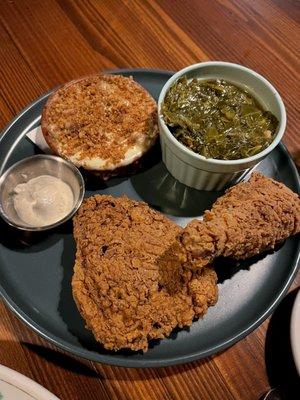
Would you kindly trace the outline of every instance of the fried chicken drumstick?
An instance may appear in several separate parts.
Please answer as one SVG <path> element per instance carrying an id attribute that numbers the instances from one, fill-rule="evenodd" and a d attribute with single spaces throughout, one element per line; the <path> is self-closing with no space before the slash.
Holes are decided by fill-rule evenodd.
<path id="1" fill-rule="evenodd" d="M 200 268 L 210 263 L 218 256 L 230 257 L 236 259 L 246 259 L 269 249 L 273 249 L 275 245 L 283 241 L 288 237 L 300 232 L 300 198 L 283 184 L 266 177 L 259 173 L 253 173 L 249 181 L 241 183 L 227 190 L 224 196 L 220 197 L 214 204 L 211 210 L 205 212 L 203 221 L 195 220 L 191 221 L 183 231 L 179 233 L 178 238 L 181 244 L 182 252 L 182 260 L 185 267 L 191 269 Z"/>

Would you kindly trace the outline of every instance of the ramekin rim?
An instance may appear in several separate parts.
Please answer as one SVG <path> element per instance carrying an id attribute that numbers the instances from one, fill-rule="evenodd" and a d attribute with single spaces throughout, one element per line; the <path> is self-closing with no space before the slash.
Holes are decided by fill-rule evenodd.
<path id="1" fill-rule="evenodd" d="M 53 223 L 47 225 L 39 226 L 32 226 L 24 224 L 19 224 L 12 221 L 3 208 L 2 202 L 0 199 L 0 215 L 2 218 L 8 225 L 13 227 L 22 231 L 37 232 L 45 231 L 50 230 L 59 226 L 68 221 L 77 212 L 83 201 L 85 193 L 85 184 L 84 179 L 80 171 L 74 164 L 67 160 L 63 158 L 56 155 L 48 154 L 35 154 L 24 158 L 16 162 L 9 167 L 0 177 L 0 187 L 5 181 L 5 180 L 9 175 L 17 166 L 22 164 L 31 159 L 51 159 L 65 164 L 71 169 L 73 174 L 78 178 L 79 189 L 79 193 L 78 198 L 75 202 L 71 211 L 64 217 L 57 221 Z"/>
<path id="2" fill-rule="evenodd" d="M 161 90 L 158 101 L 158 119 L 160 124 L 163 129 L 164 133 L 173 143 L 176 146 L 183 152 L 195 160 L 200 160 L 211 164 L 224 165 L 240 165 L 253 162 L 261 159 L 268 155 L 278 144 L 282 138 L 286 128 L 286 122 L 287 120 L 285 107 L 282 99 L 276 88 L 265 78 L 254 70 L 239 64 L 235 63 L 220 61 L 208 61 L 204 62 L 193 64 L 180 70 L 170 77 Z M 281 117 L 279 123 L 279 128 L 275 138 L 269 146 L 262 151 L 250 157 L 233 160 L 224 160 L 208 158 L 194 152 L 178 141 L 170 131 L 163 118 L 161 111 L 161 105 L 167 91 L 170 87 L 178 78 L 186 73 L 206 66 L 224 66 L 231 67 L 234 69 L 242 70 L 254 76 L 265 84 L 273 93 L 279 106 Z"/>

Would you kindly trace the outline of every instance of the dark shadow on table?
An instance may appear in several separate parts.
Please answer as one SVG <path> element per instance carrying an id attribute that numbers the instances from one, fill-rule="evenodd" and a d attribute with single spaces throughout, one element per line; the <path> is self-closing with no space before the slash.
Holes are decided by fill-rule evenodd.
<path id="1" fill-rule="evenodd" d="M 192 371 L 201 366 L 212 360 L 212 357 L 208 357 L 197 361 L 179 365 L 163 367 L 159 368 L 143 368 L 140 374 L 141 369 L 135 368 L 118 367 L 114 366 L 110 366 L 109 369 L 105 369 L 105 378 L 109 380 L 118 380 L 132 382 L 136 380 L 141 381 L 157 378 L 161 379 L 178 375 Z"/>
<path id="2" fill-rule="evenodd" d="M 57 349 L 54 349 L 37 344 L 29 343 L 22 341 L 18 344 L 12 341 L 0 341 L 0 361 L 10 368 L 15 369 L 19 368 L 18 363 L 24 359 L 34 360 L 34 356 L 29 354 L 31 351 L 48 362 L 56 366 L 70 371 L 75 373 L 91 377 L 101 378 L 101 375 L 94 370 L 93 367 L 88 365 L 86 361 L 82 361 L 66 354 Z M 20 359 L 16 359 L 13 355 L 16 354 L 16 346 L 22 346 L 22 354 Z M 8 355 L 13 356 L 8 359 Z"/>
<path id="3" fill-rule="evenodd" d="M 266 338 L 265 350 L 266 368 L 270 386 L 277 388 L 281 395 L 283 400 L 289 400 L 299 398 L 300 390 L 300 380 L 293 359 L 290 338 L 290 323 L 292 310 L 297 292 L 297 290 L 294 290 L 287 295 L 272 315 L 267 331 Z"/>
<path id="4" fill-rule="evenodd" d="M 90 367 L 83 362 L 58 350 L 53 349 L 39 345 L 30 343 L 22 342 L 22 346 L 35 353 L 49 362 L 59 367 L 70 371 L 74 373 L 91 377 L 98 378 L 104 378 L 100 374 Z"/>

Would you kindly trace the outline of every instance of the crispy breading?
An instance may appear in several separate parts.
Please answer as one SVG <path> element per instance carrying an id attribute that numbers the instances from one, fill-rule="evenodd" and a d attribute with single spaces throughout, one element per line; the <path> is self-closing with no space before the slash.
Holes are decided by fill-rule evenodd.
<path id="1" fill-rule="evenodd" d="M 193 269 L 205 266 L 219 256 L 231 257 L 237 259 L 246 259 L 269 249 L 273 249 L 275 245 L 283 241 L 288 237 L 300 232 L 300 196 L 293 192 L 283 184 L 256 172 L 252 174 L 249 181 L 241 183 L 227 190 L 224 196 L 220 197 L 214 204 L 211 210 L 205 212 L 203 221 L 195 220 L 191 221 L 184 230 L 180 232 L 178 238 L 181 245 L 182 257 L 185 258 L 184 266 Z"/>
<path id="2" fill-rule="evenodd" d="M 184 271 L 175 239 L 181 228 L 159 213 L 151 209 L 144 203 L 131 200 L 125 197 L 119 198 L 98 195 L 86 199 L 74 219 L 74 235 L 77 247 L 75 267 L 72 281 L 73 295 L 79 310 L 95 337 L 105 348 L 116 350 L 124 348 L 147 351 L 149 339 L 162 338 L 169 335 L 176 326 L 182 327 L 191 325 L 194 318 L 202 317 L 210 306 L 216 303 L 218 293 L 216 284 L 217 275 L 211 266 L 196 272 Z"/>
<path id="3" fill-rule="evenodd" d="M 157 116 L 157 106 L 155 101 L 147 91 L 130 77 L 115 75 L 95 74 L 66 83 L 50 96 L 44 108 L 41 123 L 42 132 L 48 144 L 54 152 L 71 161 L 78 166 L 101 173 L 106 172 L 114 175 L 115 170 L 130 164 L 138 159 L 152 147 L 158 135 Z"/>

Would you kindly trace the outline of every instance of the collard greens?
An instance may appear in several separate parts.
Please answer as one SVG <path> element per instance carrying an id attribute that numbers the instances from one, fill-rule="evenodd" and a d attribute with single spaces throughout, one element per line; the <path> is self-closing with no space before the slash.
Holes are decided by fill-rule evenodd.
<path id="1" fill-rule="evenodd" d="M 174 136 L 182 143 L 195 152 L 209 158 L 229 160 L 245 158 L 256 154 L 264 149 L 273 141 L 278 122 L 274 115 L 268 111 L 263 110 L 259 103 L 246 91 L 224 80 L 211 80 L 205 81 L 195 78 L 189 81 L 185 76 L 176 81 L 167 93 L 162 108 L 163 118 Z"/>

